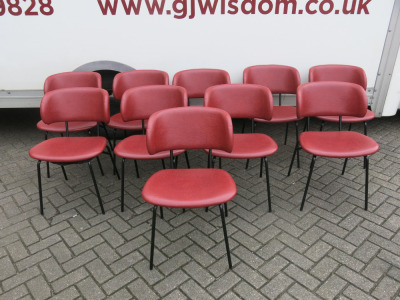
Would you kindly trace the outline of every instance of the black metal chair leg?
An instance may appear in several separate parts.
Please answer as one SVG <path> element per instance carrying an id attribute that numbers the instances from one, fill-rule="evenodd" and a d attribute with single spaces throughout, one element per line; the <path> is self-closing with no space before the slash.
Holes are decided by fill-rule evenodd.
<path id="1" fill-rule="evenodd" d="M 289 123 L 286 123 L 285 137 L 284 144 L 285 146 L 287 143 L 288 131 Z"/>
<path id="2" fill-rule="evenodd" d="M 113 148 L 117 147 L 116 146 L 116 129 L 113 129 Z"/>
<path id="3" fill-rule="evenodd" d="M 219 169 L 222 169 L 222 159 L 223 158 L 219 157 Z"/>
<path id="4" fill-rule="evenodd" d="M 248 159 L 247 158 L 246 163 L 245 169 L 247 170 L 249 166 L 249 163 L 250 159 Z"/>
<path id="5" fill-rule="evenodd" d="M 364 135 L 368 136 L 366 135 L 368 135 L 367 132 L 368 134 L 367 129 L 367 122 L 364 122 Z"/>
<path id="6" fill-rule="evenodd" d="M 322 121 L 321 120 L 320 131 L 324 131 L 323 130 L 325 123 L 326 122 Z"/>
<path id="7" fill-rule="evenodd" d="M 98 199 L 101 209 L 102 214 L 105 214 L 105 211 L 103 206 L 102 199 L 101 199 L 97 184 L 94 174 L 93 169 L 91 165 L 91 164 L 90 160 L 88 163 L 90 171 L 94 185 L 95 189 Z"/>
<path id="8" fill-rule="evenodd" d="M 68 180 L 67 174 L 66 173 L 65 168 L 62 164 L 61 166 L 62 170 L 65 180 Z M 47 163 L 49 163 L 48 161 Z"/>
<path id="9" fill-rule="evenodd" d="M 37 164 L 37 173 L 38 179 L 39 195 L 40 207 L 40 211 L 41 215 L 44 215 L 43 198 L 42 190 L 41 177 L 41 172 L 40 167 L 41 161 L 38 161 Z"/>
<path id="10" fill-rule="evenodd" d="M 232 269 L 231 255 L 230 254 L 229 244 L 226 227 L 225 220 L 224 212 L 224 208 L 223 204 L 220 204 L 219 206 L 220 210 L 221 218 L 223 229 L 224 236 L 226 249 L 227 253 L 227 254 L 229 269 Z"/>
<path id="11" fill-rule="evenodd" d="M 260 178 L 262 178 L 263 166 L 263 158 L 261 158 L 260 163 Z"/>
<path id="12" fill-rule="evenodd" d="M 225 217 L 228 217 L 228 209 L 227 202 L 224 203 Z"/>
<path id="13" fill-rule="evenodd" d="M 124 172 L 125 158 L 122 158 L 121 169 L 121 212 L 124 212 Z"/>
<path id="14" fill-rule="evenodd" d="M 364 157 L 365 176 L 365 208 L 364 208 L 367 212 L 368 208 L 368 191 L 369 173 L 369 157 L 367 156 Z"/>
<path id="15" fill-rule="evenodd" d="M 135 167 L 136 173 L 137 178 L 141 178 L 140 177 L 138 166 L 137 160 L 134 160 Z"/>
<path id="16" fill-rule="evenodd" d="M 311 178 L 315 162 L 316 158 L 316 156 L 314 155 L 311 162 L 309 175 L 307 181 L 307 182 L 304 193 L 300 209 L 301 212 L 303 210 L 305 201 L 306 199 L 307 193 Z"/>
<path id="17" fill-rule="evenodd" d="M 164 219 L 163 208 L 164 207 L 160 206 L 160 215 L 161 219 Z"/>
<path id="18" fill-rule="evenodd" d="M 296 144 L 300 143 L 299 142 L 299 136 L 298 123 L 296 120 L 295 124 L 296 138 Z M 300 168 L 300 153 L 298 148 L 297 151 L 297 168 Z"/>
<path id="19" fill-rule="evenodd" d="M 111 161 L 113 165 L 113 169 L 115 170 L 115 174 L 117 175 L 118 180 L 120 180 L 120 177 L 117 167 L 116 168 L 115 156 L 111 150 L 109 146 L 107 146 L 107 150 L 110 157 Z"/>
<path id="20" fill-rule="evenodd" d="M 352 127 L 352 123 L 349 123 L 348 131 L 351 131 Z"/>
<path id="21" fill-rule="evenodd" d="M 50 178 L 50 163 L 48 162 L 46 162 L 47 174 L 47 178 Z"/>
<path id="22" fill-rule="evenodd" d="M 296 157 L 296 154 L 298 154 L 300 148 L 298 144 L 299 143 L 297 143 L 294 150 L 291 161 L 287 176 L 290 176 L 291 172 L 295 157 Z"/>
<path id="23" fill-rule="evenodd" d="M 348 160 L 348 158 L 345 158 L 344 165 L 343 163 L 342 175 L 344 175 Z"/>
<path id="24" fill-rule="evenodd" d="M 266 183 L 267 187 L 268 203 L 268 209 L 270 213 L 272 210 L 271 195 L 270 190 L 269 173 L 268 162 L 268 158 L 266 157 L 264 158 L 266 173 Z"/>
<path id="25" fill-rule="evenodd" d="M 166 169 L 166 167 L 164 159 L 161 159 L 163 169 Z"/>
<path id="26" fill-rule="evenodd" d="M 185 154 L 186 164 L 187 162 L 187 168 L 191 169 L 190 168 L 190 164 L 188 154 L 186 150 L 184 154 Z"/>
<path id="27" fill-rule="evenodd" d="M 102 176 L 104 176 L 104 173 L 101 162 L 98 156 L 97 155 L 96 159 L 98 163 L 100 171 Z M 114 158 L 112 158 L 114 163 L 115 165 L 115 161 Z"/>
<path id="28" fill-rule="evenodd" d="M 151 240 L 150 258 L 150 270 L 154 269 L 153 268 L 154 249 L 155 235 L 156 217 L 157 206 L 154 206 L 153 209 L 152 223 Z"/>

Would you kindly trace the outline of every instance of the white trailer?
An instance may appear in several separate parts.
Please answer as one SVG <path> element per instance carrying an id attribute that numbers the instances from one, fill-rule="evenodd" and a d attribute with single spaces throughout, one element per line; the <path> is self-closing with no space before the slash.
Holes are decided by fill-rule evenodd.
<path id="1" fill-rule="evenodd" d="M 178 71 L 191 68 L 220 68 L 229 72 L 233 83 L 242 83 L 242 71 L 248 66 L 259 64 L 281 64 L 296 67 L 300 72 L 303 83 L 308 81 L 308 71 L 311 66 L 322 64 L 346 64 L 361 66 L 367 72 L 369 94 L 372 108 L 378 116 L 394 115 L 399 107 L 400 97 L 400 59 L 398 54 L 400 41 L 400 0 L 90 0 L 0 0 L 0 108 L 13 107 L 39 107 L 44 79 L 51 74 L 78 69 L 85 65 L 120 72 L 131 67 L 137 69 L 159 69 L 168 72 L 171 78 Z"/>

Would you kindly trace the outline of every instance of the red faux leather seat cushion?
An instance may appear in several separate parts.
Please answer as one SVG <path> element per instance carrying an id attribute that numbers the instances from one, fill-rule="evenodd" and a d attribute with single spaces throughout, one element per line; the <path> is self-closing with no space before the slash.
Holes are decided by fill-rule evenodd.
<path id="1" fill-rule="evenodd" d="M 273 109 L 272 115 L 272 119 L 270 120 L 261 119 L 257 118 L 253 119 L 257 122 L 270 123 L 276 123 L 293 122 L 298 120 L 296 107 L 288 106 L 274 106 Z"/>
<path id="2" fill-rule="evenodd" d="M 146 183 L 142 191 L 142 197 L 149 203 L 158 206 L 180 208 L 195 208 L 212 206 L 221 204 L 233 199 L 237 192 L 235 183 L 231 176 L 226 171 L 219 169 L 170 169 L 166 170 L 162 170 L 152 175 Z"/>
<path id="3" fill-rule="evenodd" d="M 357 132 L 347 131 L 336 131 L 330 132 L 311 131 L 309 132 L 304 132 L 300 134 L 299 141 L 302 148 L 307 152 L 314 155 L 319 156 L 338 158 L 355 157 L 367 156 L 376 153 L 379 149 L 379 145 L 374 140 L 369 137 Z"/>
<path id="4" fill-rule="evenodd" d="M 110 117 L 110 122 L 106 125 L 112 128 L 122 130 L 142 131 L 142 121 L 140 120 L 129 121 L 127 122 L 123 121 L 122 117 L 120 113 L 118 113 Z M 145 120 L 145 129 L 147 125 L 147 120 Z"/>
<path id="5" fill-rule="evenodd" d="M 273 154 L 277 151 L 278 147 L 275 141 L 270 137 L 264 134 L 258 133 L 250 133 L 248 134 L 234 134 L 234 141 L 233 148 L 231 153 L 225 151 L 214 149 L 212 151 L 213 156 L 227 158 L 240 159 L 255 158 L 259 158 L 268 156 Z M 207 148 L 205 152 L 208 152 Z"/>
<path id="6" fill-rule="evenodd" d="M 373 111 L 369 110 L 367 110 L 367 112 L 365 116 L 363 117 L 343 116 L 342 118 L 342 122 L 345 123 L 353 123 L 369 121 L 375 118 L 375 115 Z M 337 116 L 319 116 L 318 119 L 330 122 L 339 122 L 339 117 Z"/>
<path id="7" fill-rule="evenodd" d="M 37 124 L 37 128 L 40 130 L 50 132 L 54 132 L 58 133 L 65 132 L 66 130 L 65 122 L 57 122 L 49 124 L 44 123 L 43 121 L 39 121 Z M 88 130 L 96 126 L 97 126 L 97 122 L 93 121 L 89 122 L 78 121 L 74 121 L 72 122 L 68 122 L 68 128 L 69 132 L 77 132 L 81 131 Z"/>
<path id="8" fill-rule="evenodd" d="M 140 160 L 148 160 L 168 158 L 170 157 L 170 151 L 163 151 L 152 155 L 147 151 L 146 136 L 144 135 L 134 135 L 124 139 L 118 143 L 116 147 L 114 148 L 114 152 L 117 156 L 129 159 Z M 182 154 L 185 150 L 174 150 L 174 156 Z"/>
<path id="9" fill-rule="evenodd" d="M 97 156 L 103 152 L 106 146 L 107 142 L 106 138 L 102 137 L 57 137 L 47 140 L 46 140 L 35 146 L 29 151 L 29 155 L 33 158 L 38 160 L 62 163 L 85 161 Z"/>

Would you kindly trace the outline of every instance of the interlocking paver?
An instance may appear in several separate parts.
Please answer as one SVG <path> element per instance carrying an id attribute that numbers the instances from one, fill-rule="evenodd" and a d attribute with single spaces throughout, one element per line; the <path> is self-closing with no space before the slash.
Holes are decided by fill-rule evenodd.
<path id="1" fill-rule="evenodd" d="M 300 212 L 299 208 L 307 177 L 310 158 L 308 154 L 301 152 L 301 169 L 293 168 L 291 177 L 286 175 L 294 144 L 294 136 L 288 140 L 288 145 L 282 145 L 282 127 L 274 124 L 260 124 L 256 131 L 270 134 L 278 143 L 279 151 L 269 159 L 273 212 L 268 214 L 266 203 L 265 174 L 259 179 L 259 161 L 251 161 L 249 169 L 244 169 L 245 162 L 240 160 L 223 160 L 223 168 L 231 173 L 238 186 L 238 195 L 229 204 L 229 215 L 226 219 L 233 264 L 233 271 L 228 271 L 226 253 L 218 208 L 188 210 L 164 209 L 164 219 L 157 217 L 154 270 L 149 270 L 151 219 L 151 206 L 141 198 L 141 190 L 148 177 L 161 167 L 159 162 L 139 162 L 141 178 L 136 178 L 132 161 L 126 165 L 126 211 L 121 213 L 119 207 L 120 183 L 112 173 L 112 166 L 108 157 L 100 156 L 106 176 L 101 176 L 95 162 L 94 169 L 107 214 L 101 215 L 87 165 L 66 166 L 69 180 L 65 182 L 60 167 L 51 165 L 51 178 L 43 177 L 45 216 L 40 216 L 35 162 L 28 157 L 29 149 L 44 138 L 34 125 L 40 117 L 38 109 L 19 109 L 0 113 L 0 133 L 2 137 L 0 169 L 0 299 L 183 299 L 394 299 L 399 298 L 400 288 L 400 135 L 398 129 L 400 115 L 374 120 L 369 125 L 369 135 L 380 143 L 381 150 L 371 158 L 370 170 L 369 211 L 363 211 L 364 173 L 361 159 L 350 159 L 345 175 L 341 175 L 343 160 L 318 158 L 304 211 Z M 192 167 L 203 167 L 207 156 L 201 151 L 189 151 Z M 241 122 L 235 123 L 235 130 L 241 131 Z M 327 123 L 327 130 L 336 127 Z"/>

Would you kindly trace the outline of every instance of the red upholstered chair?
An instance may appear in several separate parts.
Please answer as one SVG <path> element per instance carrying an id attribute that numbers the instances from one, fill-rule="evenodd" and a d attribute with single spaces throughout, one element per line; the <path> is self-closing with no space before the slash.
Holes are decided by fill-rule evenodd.
<path id="1" fill-rule="evenodd" d="M 242 118 L 254 120 L 256 118 L 261 118 L 267 120 L 271 119 L 273 115 L 273 99 L 270 90 L 264 86 L 252 84 L 228 84 L 224 85 L 214 86 L 207 89 L 205 96 L 205 106 L 223 109 L 229 113 L 232 118 Z M 254 133 L 254 126 L 252 126 L 252 133 L 248 133 L 234 134 L 234 143 L 232 151 L 228 152 L 221 150 L 217 150 L 213 151 L 213 156 L 221 158 L 244 159 L 261 158 L 260 167 L 260 178 L 262 175 L 263 162 L 264 160 L 266 171 L 266 179 L 268 198 L 268 203 L 269 211 L 271 211 L 271 202 L 269 178 L 268 167 L 268 157 L 276 152 L 278 147 L 275 141 L 270 137 L 265 134 L 258 133 Z"/>
<path id="2" fill-rule="evenodd" d="M 169 77 L 167 73 L 163 71 L 157 70 L 133 70 L 119 73 L 114 77 L 113 84 L 113 95 L 116 100 L 121 100 L 123 95 L 125 91 L 131 88 L 142 86 L 151 85 L 169 85 Z M 147 120 L 142 124 L 142 120 L 124 121 L 120 112 L 110 117 L 110 122 L 106 125 L 113 129 L 114 135 L 114 148 L 116 144 L 116 130 L 125 130 L 125 137 L 127 136 L 126 131 L 142 131 L 146 125 Z"/>
<path id="3" fill-rule="evenodd" d="M 360 85 L 365 91 L 367 87 L 367 78 L 365 72 L 362 68 L 356 66 L 346 65 L 338 65 L 333 64 L 329 65 L 321 65 L 315 66 L 310 68 L 309 73 L 309 82 L 328 81 L 338 81 L 354 83 Z M 367 109 L 366 115 L 357 117 L 355 116 L 343 116 L 342 123 L 349 123 L 349 129 L 351 129 L 351 124 L 355 123 L 364 122 L 364 134 L 367 135 L 367 122 L 375 118 L 375 114 L 371 110 Z M 323 121 L 321 125 L 321 130 L 322 130 L 324 122 L 339 122 L 339 118 L 336 116 L 319 116 L 317 117 Z"/>
<path id="4" fill-rule="evenodd" d="M 107 123 L 110 117 L 109 108 L 109 96 L 106 90 L 98 88 L 85 88 L 70 88 L 54 90 L 45 94 L 42 100 L 40 108 L 41 118 L 45 124 L 50 124 L 56 122 L 75 122 L 86 121 L 103 122 Z M 98 189 L 91 164 L 91 160 L 101 154 L 107 146 L 107 139 L 101 136 L 69 137 L 68 125 L 66 131 L 66 136 L 62 137 L 57 137 L 46 140 L 35 146 L 29 151 L 29 155 L 38 161 L 37 168 L 39 190 L 40 208 L 41 214 L 44 214 L 40 167 L 41 161 L 49 162 L 60 165 L 67 165 L 77 163 L 88 163 L 89 167 L 102 213 L 104 214 L 104 207 Z"/>
<path id="5" fill-rule="evenodd" d="M 287 94 L 296 95 L 297 88 L 301 83 L 300 75 L 297 69 L 293 67 L 281 65 L 254 65 L 246 68 L 243 73 L 243 82 L 249 84 L 257 84 L 265 86 L 270 89 L 272 94 L 279 94 L 279 106 L 274 107 L 272 118 L 268 120 L 257 118 L 256 117 L 255 122 L 270 123 L 286 123 L 285 139 L 284 143 L 286 146 L 289 123 L 294 121 L 296 128 L 296 142 L 298 135 L 298 123 L 299 119 L 296 111 L 296 107 L 292 106 L 282 106 L 282 94 Z"/>
<path id="6" fill-rule="evenodd" d="M 65 72 L 52 75 L 46 78 L 44 85 L 44 93 L 61 88 L 80 87 L 93 87 L 102 88 L 101 76 L 100 73 L 84 71 L 77 71 L 73 72 Z M 61 135 L 66 132 L 66 122 L 56 122 L 48 125 L 41 120 L 37 124 L 37 128 L 40 130 L 45 131 L 45 140 L 47 140 L 49 132 L 57 133 L 61 133 Z M 75 121 L 73 122 L 68 122 L 68 129 L 70 133 L 83 131 L 91 129 L 97 125 L 97 123 L 92 121 L 91 122 L 85 121 Z M 50 173 L 49 164 L 47 164 L 47 177 L 50 177 Z M 65 178 L 67 179 L 64 167 L 62 168 Z"/>
<path id="7" fill-rule="evenodd" d="M 122 97 L 121 104 L 121 115 L 123 120 L 127 122 L 146 120 L 155 112 L 161 110 L 169 108 L 187 106 L 187 94 L 185 88 L 174 86 L 163 86 L 146 86 L 128 89 Z M 118 143 L 114 150 L 115 154 L 122 158 L 121 179 L 121 211 L 124 211 L 124 167 L 126 159 L 134 159 L 138 178 L 139 176 L 136 160 L 145 160 L 164 159 L 170 157 L 170 151 L 164 151 L 153 154 L 148 153 L 146 139 L 146 135 L 134 135 L 124 139 Z M 175 156 L 182 154 L 185 150 L 175 150 L 173 154 Z"/>
<path id="8" fill-rule="evenodd" d="M 232 267 L 224 214 L 224 204 L 234 198 L 236 194 L 236 185 L 233 179 L 226 171 L 219 169 L 191 169 L 170 169 L 158 171 L 148 179 L 142 191 L 142 196 L 144 200 L 153 205 L 153 212 L 150 257 L 150 269 L 154 268 L 153 263 L 156 217 L 156 211 L 158 207 L 186 208 L 198 208 L 219 205 L 229 267 Z M 233 145 L 233 131 L 232 122 L 229 114 L 220 109 L 200 107 L 184 107 L 167 109 L 155 113 L 149 118 L 147 133 L 147 146 L 150 154 L 155 154 L 164 151 L 170 151 L 172 161 L 173 157 L 172 150 L 183 149 L 209 149 L 210 157 L 215 149 L 231 152 Z"/>
<path id="9" fill-rule="evenodd" d="M 173 82 L 172 84 L 183 87 L 187 90 L 189 102 L 191 98 L 204 98 L 205 91 L 208 87 L 221 84 L 230 84 L 230 78 L 229 73 L 224 70 L 218 69 L 189 69 L 178 72 L 174 75 Z"/>
<path id="10" fill-rule="evenodd" d="M 299 117 L 337 116 L 341 126 L 341 120 L 346 116 L 362 117 L 366 114 L 368 103 L 366 92 L 361 86 L 353 83 L 326 81 L 328 82 L 316 82 L 304 84 L 299 87 L 297 95 L 297 111 Z M 364 209 L 368 210 L 368 184 L 369 162 L 369 155 L 376 153 L 379 149 L 379 145 L 372 139 L 367 136 L 357 132 L 345 131 L 307 131 L 300 134 L 299 139 L 300 147 L 304 150 L 312 155 L 310 170 L 301 205 L 300 210 L 303 210 L 304 205 L 316 158 L 319 156 L 333 158 L 341 158 L 364 157 L 364 162 L 366 175 L 365 180 L 365 202 Z M 295 153 L 292 158 L 292 166 Z"/>

